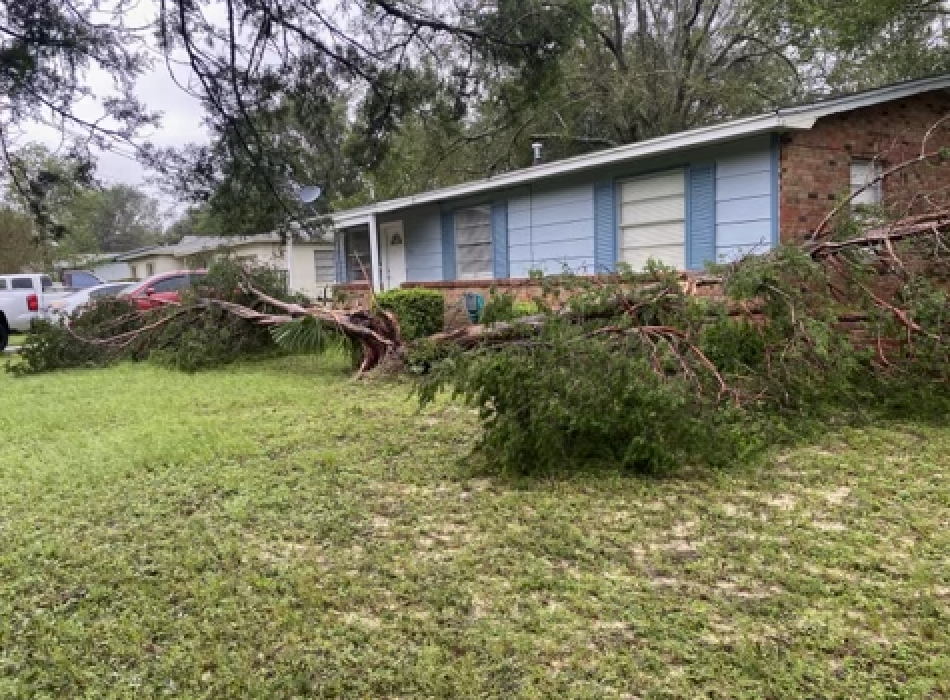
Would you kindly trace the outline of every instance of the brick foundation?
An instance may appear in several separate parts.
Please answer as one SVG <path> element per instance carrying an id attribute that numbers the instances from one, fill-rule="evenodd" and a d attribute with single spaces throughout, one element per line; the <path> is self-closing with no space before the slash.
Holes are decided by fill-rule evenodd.
<path id="1" fill-rule="evenodd" d="M 884 169 L 919 156 L 924 135 L 940 119 L 950 113 L 950 91 L 935 91 L 926 94 L 820 119 L 811 130 L 783 135 L 780 164 L 780 229 L 783 243 L 801 241 L 811 233 L 842 197 L 850 194 L 850 164 L 852 158 L 870 159 L 878 157 Z M 950 162 L 934 162 L 916 166 L 884 182 L 883 196 L 885 205 L 894 213 L 914 212 L 913 199 L 920 193 L 937 192 L 937 204 L 950 205 Z M 927 146 L 928 152 L 950 146 L 950 123 L 935 131 Z"/>

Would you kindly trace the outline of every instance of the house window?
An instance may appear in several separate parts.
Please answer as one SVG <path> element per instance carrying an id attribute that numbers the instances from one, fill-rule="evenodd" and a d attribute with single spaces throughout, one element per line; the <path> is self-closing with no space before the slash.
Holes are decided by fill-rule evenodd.
<path id="1" fill-rule="evenodd" d="M 145 268 L 145 273 L 146 277 L 151 277 L 154 273 L 154 264 L 152 263 L 146 263 Z"/>
<path id="2" fill-rule="evenodd" d="M 336 282 L 336 271 L 334 250 L 332 248 L 315 249 L 314 251 L 315 278 L 317 287 L 332 285 Z"/>
<path id="3" fill-rule="evenodd" d="M 635 272 L 643 270 L 648 260 L 653 259 L 679 270 L 685 270 L 685 173 L 682 169 L 623 181 L 620 185 L 620 260 L 629 265 Z"/>
<path id="4" fill-rule="evenodd" d="M 372 266 L 371 260 L 369 232 L 368 227 L 348 232 L 345 237 L 345 245 L 347 282 L 361 282 L 366 281 Z"/>
<path id="5" fill-rule="evenodd" d="M 870 159 L 853 159 L 850 165 L 850 190 L 853 195 L 863 187 L 873 182 L 871 186 L 857 194 L 852 201 L 852 206 L 876 206 L 882 204 L 882 184 L 880 180 L 875 182 L 875 178 L 879 177 L 882 171 L 881 162 Z"/>
<path id="6" fill-rule="evenodd" d="M 137 280 L 139 279 L 137 271 L 137 266 L 135 265 L 130 265 L 130 275 L 132 279 Z"/>
<path id="7" fill-rule="evenodd" d="M 493 264 L 491 210 L 490 204 L 455 211 L 456 279 L 491 279 L 493 275 Z"/>

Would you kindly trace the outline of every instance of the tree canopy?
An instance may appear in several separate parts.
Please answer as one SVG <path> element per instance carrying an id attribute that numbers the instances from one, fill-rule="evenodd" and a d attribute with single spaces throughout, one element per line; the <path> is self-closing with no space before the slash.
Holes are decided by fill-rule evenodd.
<path id="1" fill-rule="evenodd" d="M 362 0 L 348 4 L 324 0 L 153 0 L 133 6 L 122 1 L 0 0 L 0 146 L 12 180 L 17 174 L 11 148 L 24 124 L 38 121 L 63 129 L 78 164 L 97 147 L 130 149 L 159 172 L 170 192 L 207 212 L 221 233 L 256 233 L 339 207 L 461 181 L 527 165 L 532 140 L 544 141 L 548 158 L 559 158 L 831 94 L 929 74 L 949 68 L 946 0 L 427 0 Z M 172 152 L 148 146 L 141 131 L 158 122 L 135 95 L 135 79 L 155 65 L 156 54 L 176 69 L 182 87 L 200 100 L 211 140 Z M 300 185 L 322 184 L 327 194 L 314 208 L 300 208 L 294 196 Z M 113 76 L 114 91 L 94 95 L 87 78 L 95 71 Z M 54 238 L 63 234 L 31 206 L 42 235 Z M 99 116 L 88 117 L 90 102 Z"/>

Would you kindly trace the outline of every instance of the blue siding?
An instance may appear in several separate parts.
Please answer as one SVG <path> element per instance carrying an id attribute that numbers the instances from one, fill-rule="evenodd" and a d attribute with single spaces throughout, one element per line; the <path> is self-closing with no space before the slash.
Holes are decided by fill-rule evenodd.
<path id="1" fill-rule="evenodd" d="M 618 235 L 616 201 L 616 188 L 613 181 L 597 182 L 594 187 L 595 213 L 594 235 L 595 239 L 595 273 L 613 272 L 616 266 L 617 256 Z"/>
<path id="2" fill-rule="evenodd" d="M 492 229 L 493 275 L 497 280 L 509 277 L 508 217 L 506 201 L 493 203 L 491 213 Z"/>
<path id="3" fill-rule="evenodd" d="M 450 211 L 443 211 L 441 218 L 441 239 L 443 274 L 442 280 L 454 280 L 456 277 L 456 264 L 455 247 L 454 224 L 454 212 Z"/>
<path id="4" fill-rule="evenodd" d="M 750 196 L 739 199 L 721 201 L 717 213 L 717 220 L 721 224 L 741 223 L 751 220 L 761 220 L 771 217 L 772 205 L 772 197 L 768 195 L 762 196 Z"/>
<path id="5" fill-rule="evenodd" d="M 381 221 L 403 220 L 406 232 L 407 280 L 417 282 L 456 279 L 456 259 L 453 212 L 464 207 L 492 204 L 493 274 L 497 277 L 527 277 L 532 269 L 558 274 L 565 268 L 585 274 L 615 270 L 618 253 L 618 220 L 616 182 L 630 177 L 677 168 L 687 169 L 687 268 L 698 269 L 710 258 L 730 260 L 748 250 L 765 251 L 777 241 L 778 143 L 767 135 L 694 150 L 676 152 L 630 164 L 608 166 L 585 173 L 470 197 L 445 200 L 439 205 L 416 205 L 381 217 Z"/>
<path id="6" fill-rule="evenodd" d="M 572 271 L 591 274 L 594 268 L 594 206 L 593 185 L 585 182 L 576 185 L 576 181 L 558 186 L 546 185 L 520 189 L 508 194 L 508 218 L 509 274 L 513 277 L 528 277 L 530 270 L 542 270 L 547 273 L 560 273 L 566 267 Z"/>
<path id="7" fill-rule="evenodd" d="M 425 206 L 402 211 L 397 214 L 380 218 L 380 224 L 392 221 L 402 221 L 406 237 L 405 246 L 408 282 L 429 282 L 443 279 L 441 212 L 437 206 Z"/>
<path id="8" fill-rule="evenodd" d="M 720 262 L 734 260 L 748 252 L 765 252 L 773 246 L 776 196 L 774 190 L 772 144 L 769 135 L 748 141 L 716 159 L 715 186 L 716 234 L 716 259 Z"/>
<path id="9" fill-rule="evenodd" d="M 716 223 L 715 166 L 710 164 L 691 166 L 688 176 L 687 199 L 687 247 L 686 264 L 689 269 L 702 269 L 707 262 L 714 262 L 716 257 Z"/>

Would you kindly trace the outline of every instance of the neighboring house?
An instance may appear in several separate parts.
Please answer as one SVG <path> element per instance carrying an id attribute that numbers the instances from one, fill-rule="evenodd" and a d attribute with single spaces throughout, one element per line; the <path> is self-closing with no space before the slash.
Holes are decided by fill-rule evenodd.
<path id="1" fill-rule="evenodd" d="M 120 253 L 91 253 L 89 254 L 79 254 L 70 258 L 55 262 L 53 267 L 58 271 L 74 269 L 88 270 L 104 282 L 124 281 L 129 278 L 129 268 L 127 264 L 118 260 Z"/>
<path id="2" fill-rule="evenodd" d="M 144 248 L 121 255 L 118 259 L 128 266 L 129 278 L 141 280 L 153 275 L 177 270 L 205 268 L 216 256 L 231 255 L 239 259 L 270 265 L 288 272 L 288 280 L 293 291 L 302 293 L 313 298 L 329 298 L 336 279 L 334 249 L 332 243 L 295 239 L 291 246 L 284 245 L 277 234 L 263 234 L 249 237 L 209 237 L 187 236 L 178 244 Z M 292 263 L 288 269 L 288 256 Z"/>
<path id="3" fill-rule="evenodd" d="M 336 279 L 340 284 L 364 282 L 364 273 L 371 274 L 375 289 L 389 289 L 407 283 L 428 283 L 443 287 L 473 287 L 477 281 L 527 278 L 534 269 L 554 274 L 565 269 L 588 274 L 613 271 L 619 261 L 640 269 L 650 257 L 682 270 L 701 270 L 707 261 L 732 260 L 748 251 L 766 251 L 781 241 L 802 241 L 839 199 L 880 169 L 918 155 L 925 132 L 950 111 L 950 75 L 901 84 L 693 130 L 520 170 L 478 181 L 336 213 Z M 858 201 L 872 204 L 906 186 L 909 192 L 950 185 L 950 169 L 943 163 L 918 169 L 912 175 L 865 192 Z M 933 146 L 950 146 L 947 129 L 934 133 Z"/>

